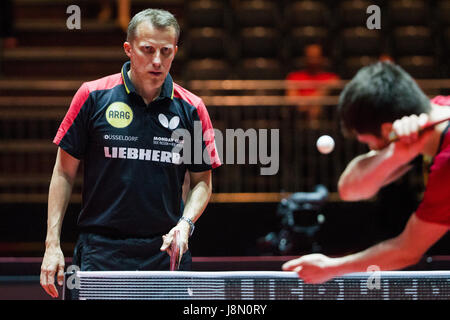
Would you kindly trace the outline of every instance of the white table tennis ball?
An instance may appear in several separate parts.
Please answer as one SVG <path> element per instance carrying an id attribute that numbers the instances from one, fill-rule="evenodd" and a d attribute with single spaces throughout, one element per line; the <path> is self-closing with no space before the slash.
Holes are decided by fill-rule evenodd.
<path id="1" fill-rule="evenodd" d="M 335 144 L 335 143 L 332 137 L 328 135 L 323 135 L 317 140 L 316 145 L 318 150 L 323 154 L 327 154 L 333 151 Z"/>

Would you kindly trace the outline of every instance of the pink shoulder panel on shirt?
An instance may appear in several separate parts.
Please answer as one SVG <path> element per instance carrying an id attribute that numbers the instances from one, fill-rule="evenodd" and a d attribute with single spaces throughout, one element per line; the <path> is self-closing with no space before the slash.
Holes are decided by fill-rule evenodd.
<path id="1" fill-rule="evenodd" d="M 120 84 L 123 84 L 123 79 L 121 73 L 115 73 L 117 74 L 110 75 L 96 80 L 90 81 L 85 83 L 91 93 L 92 92 L 98 90 L 106 90 L 111 89 L 116 86 Z"/>
<path id="2" fill-rule="evenodd" d="M 178 98 L 183 100 L 187 102 L 196 108 L 200 120 L 202 124 L 202 129 L 203 135 L 206 145 L 208 151 L 211 159 L 211 165 L 213 169 L 221 165 L 220 158 L 216 149 L 215 139 L 214 134 L 214 129 L 211 122 L 207 109 L 201 98 L 192 93 L 179 85 L 173 82 L 174 94 L 174 98 Z"/>
<path id="3" fill-rule="evenodd" d="M 450 106 L 450 96 L 437 96 L 430 101 L 433 103 L 439 105 L 446 106 Z"/>
<path id="4" fill-rule="evenodd" d="M 184 100 L 197 108 L 198 105 L 203 103 L 201 98 L 189 91 L 174 82 L 173 84 L 174 92 L 174 98 L 179 98 Z"/>
<path id="5" fill-rule="evenodd" d="M 88 82 L 83 83 L 76 93 L 72 100 L 71 104 L 61 124 L 53 141 L 57 145 L 58 145 L 71 126 L 88 98 L 90 93 L 97 90 L 107 90 L 112 88 L 118 85 L 124 83 L 120 73 L 117 73 L 100 79 Z"/>

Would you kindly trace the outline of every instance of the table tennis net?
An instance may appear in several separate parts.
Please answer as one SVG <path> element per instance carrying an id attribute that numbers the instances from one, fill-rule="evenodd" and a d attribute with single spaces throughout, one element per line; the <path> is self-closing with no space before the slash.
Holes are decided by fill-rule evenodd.
<path id="1" fill-rule="evenodd" d="M 70 300 L 88 300 L 92 299 L 107 300 L 248 300 L 429 300 L 450 299 L 450 271 L 400 271 L 365 273 L 356 273 L 338 277 L 321 284 L 306 284 L 293 272 L 271 271 L 244 271 L 208 272 L 178 271 L 174 272 L 166 271 L 107 271 L 101 272 L 80 271 L 65 275 L 63 298 Z"/>

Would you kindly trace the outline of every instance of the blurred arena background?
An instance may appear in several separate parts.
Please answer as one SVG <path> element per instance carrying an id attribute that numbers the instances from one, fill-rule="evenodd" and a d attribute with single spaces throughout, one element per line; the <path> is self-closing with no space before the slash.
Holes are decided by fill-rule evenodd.
<path id="1" fill-rule="evenodd" d="M 209 260 L 197 259 L 197 269 L 208 268 L 213 264 L 235 263 L 242 270 L 245 257 L 270 256 L 274 259 L 247 260 L 247 269 L 280 268 L 280 254 L 297 255 L 317 250 L 334 256 L 358 250 L 399 233 L 420 199 L 423 188 L 420 161 L 408 175 L 383 189 L 375 199 L 353 203 L 342 202 L 337 193 L 337 181 L 349 160 L 366 150 L 365 146 L 344 138 L 340 131 L 336 110 L 339 93 L 347 81 L 363 66 L 387 56 L 408 71 L 430 97 L 450 94 L 450 0 L 318 1 L 210 0 L 193 1 L 171 0 L 131 0 L 131 15 L 147 7 L 168 9 L 178 18 L 182 29 L 178 52 L 171 73 L 175 81 L 203 98 L 214 126 L 223 132 L 227 129 L 280 129 L 280 168 L 276 175 L 260 176 L 260 165 L 225 164 L 213 172 L 213 198 L 200 220 L 190 246 L 194 257 L 216 257 Z M 56 153 L 52 140 L 74 94 L 82 82 L 118 72 L 127 58 L 121 48 L 126 34 L 116 22 L 116 1 L 110 2 L 111 14 L 110 19 L 100 19 L 102 1 L 60 0 L 11 0 L 11 32 L 4 37 L 0 57 L 0 256 L 0 282 L 8 281 L 17 294 L 0 292 L 0 297 L 29 298 L 46 298 L 37 281 L 44 248 L 47 193 Z M 296 192 L 311 192 L 320 183 L 330 191 L 328 201 L 320 208 L 321 222 L 310 247 L 306 245 L 295 252 L 280 252 L 261 245 L 261 239 L 271 232 L 280 230 L 282 222 L 277 210 L 281 200 Z M 302 97 L 286 96 L 287 89 L 301 85 L 285 80 L 290 72 L 305 68 L 304 48 L 309 44 L 318 44 L 323 48 L 324 68 L 340 78 L 328 86 L 325 94 Z M 82 181 L 80 172 L 62 230 L 62 245 L 66 257 L 70 259 L 77 235 L 76 220 L 80 208 Z M 431 249 L 417 268 L 426 269 L 448 268 L 450 239 L 448 235 Z M 381 30 L 368 30 L 366 8 L 373 4 L 381 7 Z M 332 135 L 337 145 L 330 155 L 319 154 L 315 145 L 317 138 L 325 134 Z M 68 6 L 74 4 L 81 8 L 81 28 L 69 30 L 66 25 Z M 321 111 L 314 123 L 300 111 L 302 106 L 317 105 Z M 304 83 L 306 87 L 318 84 Z"/>

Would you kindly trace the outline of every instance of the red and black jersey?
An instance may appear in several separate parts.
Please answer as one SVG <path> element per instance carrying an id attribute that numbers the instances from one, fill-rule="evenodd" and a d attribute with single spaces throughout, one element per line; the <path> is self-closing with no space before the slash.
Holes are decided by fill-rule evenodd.
<path id="1" fill-rule="evenodd" d="M 438 151 L 434 157 L 428 175 L 424 197 L 416 212 L 417 217 L 425 221 L 446 225 L 450 227 L 450 129 L 450 125 L 448 125 L 442 134 Z M 450 106 L 450 97 L 439 96 L 430 101 L 436 105 Z"/>
<path id="2" fill-rule="evenodd" d="M 174 83 L 170 75 L 166 77 L 159 97 L 147 105 L 137 93 L 127 74 L 131 62 L 126 62 L 120 73 L 90 82 L 83 83 L 75 95 L 68 111 L 58 130 L 53 142 L 74 157 L 84 160 L 84 180 L 82 196 L 82 207 L 78 220 L 78 224 L 81 230 L 102 232 L 120 236 L 142 237 L 165 233 L 177 223 L 183 211 L 182 187 L 186 170 L 197 172 L 205 171 L 218 167 L 221 163 L 215 147 L 213 129 L 207 110 L 201 99 L 185 89 Z M 172 133 L 178 129 L 183 129 L 191 134 L 192 139 L 191 144 L 200 145 L 201 151 L 210 157 L 197 157 L 196 161 L 183 160 L 183 150 L 177 147 L 187 140 L 173 138 Z M 194 131 L 196 127 L 201 128 L 202 134 Z"/>

